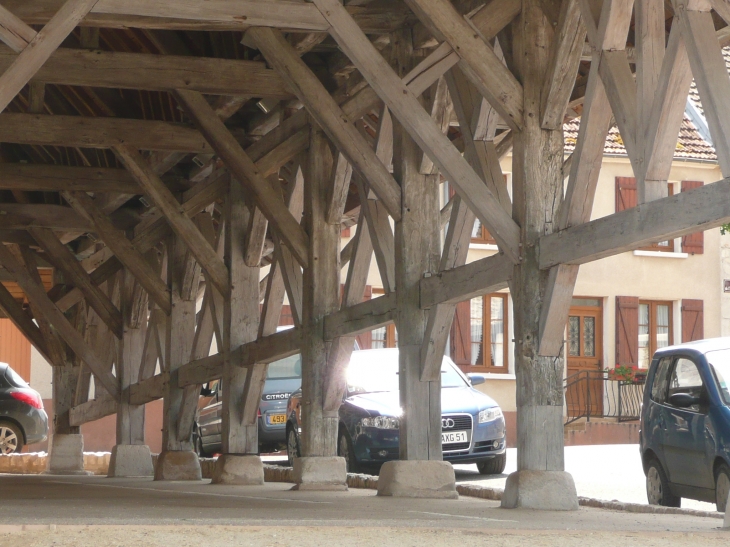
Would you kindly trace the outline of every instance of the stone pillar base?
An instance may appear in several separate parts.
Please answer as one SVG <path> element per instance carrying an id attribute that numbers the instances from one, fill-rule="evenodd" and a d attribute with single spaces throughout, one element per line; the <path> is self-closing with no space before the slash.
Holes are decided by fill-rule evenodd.
<path id="1" fill-rule="evenodd" d="M 158 457 L 154 475 L 154 480 L 180 481 L 195 480 L 202 480 L 201 470 L 197 454 L 192 451 L 162 451 Z"/>
<path id="2" fill-rule="evenodd" d="M 293 474 L 296 485 L 292 488 L 293 490 L 324 491 L 344 491 L 348 490 L 347 483 L 347 475 L 345 458 L 339 457 L 301 457 L 294 459 L 293 468 Z"/>
<path id="3" fill-rule="evenodd" d="M 256 455 L 245 455 L 223 454 L 218 457 L 212 475 L 212 484 L 245 485 L 264 485 L 264 470 L 262 461 L 260 457 Z"/>
<path id="4" fill-rule="evenodd" d="M 557 471 L 518 471 L 508 476 L 501 504 L 502 508 L 519 508 L 539 510 L 564 511 L 579 510 L 578 499 L 574 481 L 570 473 Z"/>
<path id="5" fill-rule="evenodd" d="M 54 434 L 51 439 L 46 471 L 47 474 L 62 475 L 90 475 L 93 473 L 85 471 L 84 467 L 83 450 L 83 436 L 80 434 Z"/>
<path id="6" fill-rule="evenodd" d="M 145 445 L 115 445 L 112 450 L 107 477 L 154 477 L 154 468 L 149 447 Z"/>
<path id="7" fill-rule="evenodd" d="M 405 460 L 403 461 L 390 461 L 383 464 L 378 480 L 378 496 L 386 496 L 411 498 L 458 499 L 455 482 L 455 474 L 451 464 L 443 461 L 413 460 Z"/>

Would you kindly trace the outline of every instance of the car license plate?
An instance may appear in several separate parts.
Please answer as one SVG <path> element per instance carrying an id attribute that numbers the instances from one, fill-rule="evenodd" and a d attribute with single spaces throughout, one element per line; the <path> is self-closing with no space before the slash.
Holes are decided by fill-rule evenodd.
<path id="1" fill-rule="evenodd" d="M 268 415 L 267 416 L 267 421 L 268 425 L 276 425 L 285 424 L 286 422 L 286 415 L 284 414 L 270 414 Z"/>
<path id="2" fill-rule="evenodd" d="M 450 444 L 468 442 L 468 437 L 467 432 L 463 431 L 456 432 L 442 432 L 442 445 Z"/>

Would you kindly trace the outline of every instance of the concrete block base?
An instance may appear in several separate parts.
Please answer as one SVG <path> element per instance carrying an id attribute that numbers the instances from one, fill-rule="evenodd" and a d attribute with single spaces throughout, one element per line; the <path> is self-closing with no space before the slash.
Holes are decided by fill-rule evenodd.
<path id="1" fill-rule="evenodd" d="M 245 485 L 264 485 L 264 470 L 262 461 L 260 457 L 256 455 L 244 455 L 222 454 L 217 460 L 212 475 L 212 484 Z"/>
<path id="2" fill-rule="evenodd" d="M 519 471 L 508 475 L 501 505 L 504 508 L 518 508 L 539 510 L 566 511 L 579 510 L 578 499 L 575 484 L 572 476 L 568 472 L 552 471 Z"/>
<path id="3" fill-rule="evenodd" d="M 113 447 L 109 464 L 108 477 L 154 477 L 154 468 L 151 453 L 149 447 L 145 445 L 117 445 Z"/>
<path id="4" fill-rule="evenodd" d="M 154 480 L 180 481 L 195 480 L 202 480 L 201 470 L 197 454 L 192 451 L 162 451 L 158 457 L 154 474 Z"/>
<path id="5" fill-rule="evenodd" d="M 458 499 L 455 482 L 455 474 L 451 463 L 441 461 L 411 460 L 413 461 L 392 461 L 384 463 L 381 468 L 378 483 L 378 496 L 386 496 L 410 498 Z"/>
<path id="6" fill-rule="evenodd" d="M 344 491 L 348 490 L 347 483 L 347 472 L 345 459 L 341 457 L 302 457 L 294 459 L 293 468 L 293 473 L 295 485 L 292 490 L 311 491 Z"/>
<path id="7" fill-rule="evenodd" d="M 46 471 L 47 474 L 62 475 L 91 475 L 92 473 L 85 471 L 84 467 L 83 446 L 83 436 L 80 434 L 54 434 L 51 439 Z"/>

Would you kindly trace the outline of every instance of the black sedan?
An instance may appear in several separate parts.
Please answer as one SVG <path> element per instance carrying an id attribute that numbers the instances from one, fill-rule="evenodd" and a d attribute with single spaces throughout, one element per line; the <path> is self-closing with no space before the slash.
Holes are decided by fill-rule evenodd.
<path id="1" fill-rule="evenodd" d="M 353 354 L 347 370 L 347 392 L 339 413 L 338 454 L 346 459 L 348 471 L 355 472 L 363 468 L 376 468 L 386 461 L 398 459 L 401 409 L 399 400 L 398 349 L 359 350 Z M 444 357 L 441 372 L 442 451 L 444 460 L 454 463 L 475 463 L 482 474 L 499 474 L 504 470 L 506 462 L 505 422 L 501 410 L 495 401 L 472 386 L 485 380 L 483 376 L 473 375 L 467 378 L 448 357 Z M 287 450 L 290 461 L 299 456 L 300 410 L 301 391 L 296 391 L 290 398 L 287 413 Z"/>
<path id="2" fill-rule="evenodd" d="M 48 437 L 48 418 L 43 406 L 42 398 L 38 392 L 34 390 L 6 363 L 0 363 L 0 454 L 9 454 L 21 451 L 24 445 L 42 442 Z"/>

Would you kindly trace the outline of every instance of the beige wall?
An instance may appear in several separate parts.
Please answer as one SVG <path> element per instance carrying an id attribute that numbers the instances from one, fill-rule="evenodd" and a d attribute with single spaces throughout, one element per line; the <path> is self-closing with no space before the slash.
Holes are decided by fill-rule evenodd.
<path id="1" fill-rule="evenodd" d="M 636 256 L 632 251 L 581 266 L 575 290 L 577 296 L 600 297 L 603 301 L 603 367 L 613 367 L 615 363 L 615 296 L 633 296 L 651 300 L 673 301 L 673 334 L 675 343 L 681 342 L 681 298 L 700 299 L 704 301 L 704 332 L 706 338 L 730 335 L 730 293 L 722 294 L 723 279 L 730 279 L 730 236 L 722 236 L 722 248 L 719 228 L 705 232 L 704 254 L 689 256 L 678 253 L 670 259 L 665 253 L 656 253 L 657 256 Z M 615 213 L 615 177 L 633 177 L 630 161 L 624 158 L 604 158 L 593 211 L 592 220 Z M 680 191 L 679 183 L 683 180 L 699 180 L 709 183 L 722 179 L 719 168 L 713 164 L 675 162 L 670 175 L 670 183 L 675 183 L 675 193 Z M 516 409 L 514 376 L 507 376 L 511 379 L 489 379 L 478 388 L 495 398 L 506 413 Z M 466 261 L 470 262 L 495 254 L 496 249 L 489 246 L 472 246 Z M 512 158 L 503 160 L 503 172 L 509 173 Z M 514 344 L 509 359 L 510 373 L 514 372 Z M 675 249 L 681 252 L 681 245 L 677 240 Z M 510 326 L 510 341 L 514 337 Z"/>

